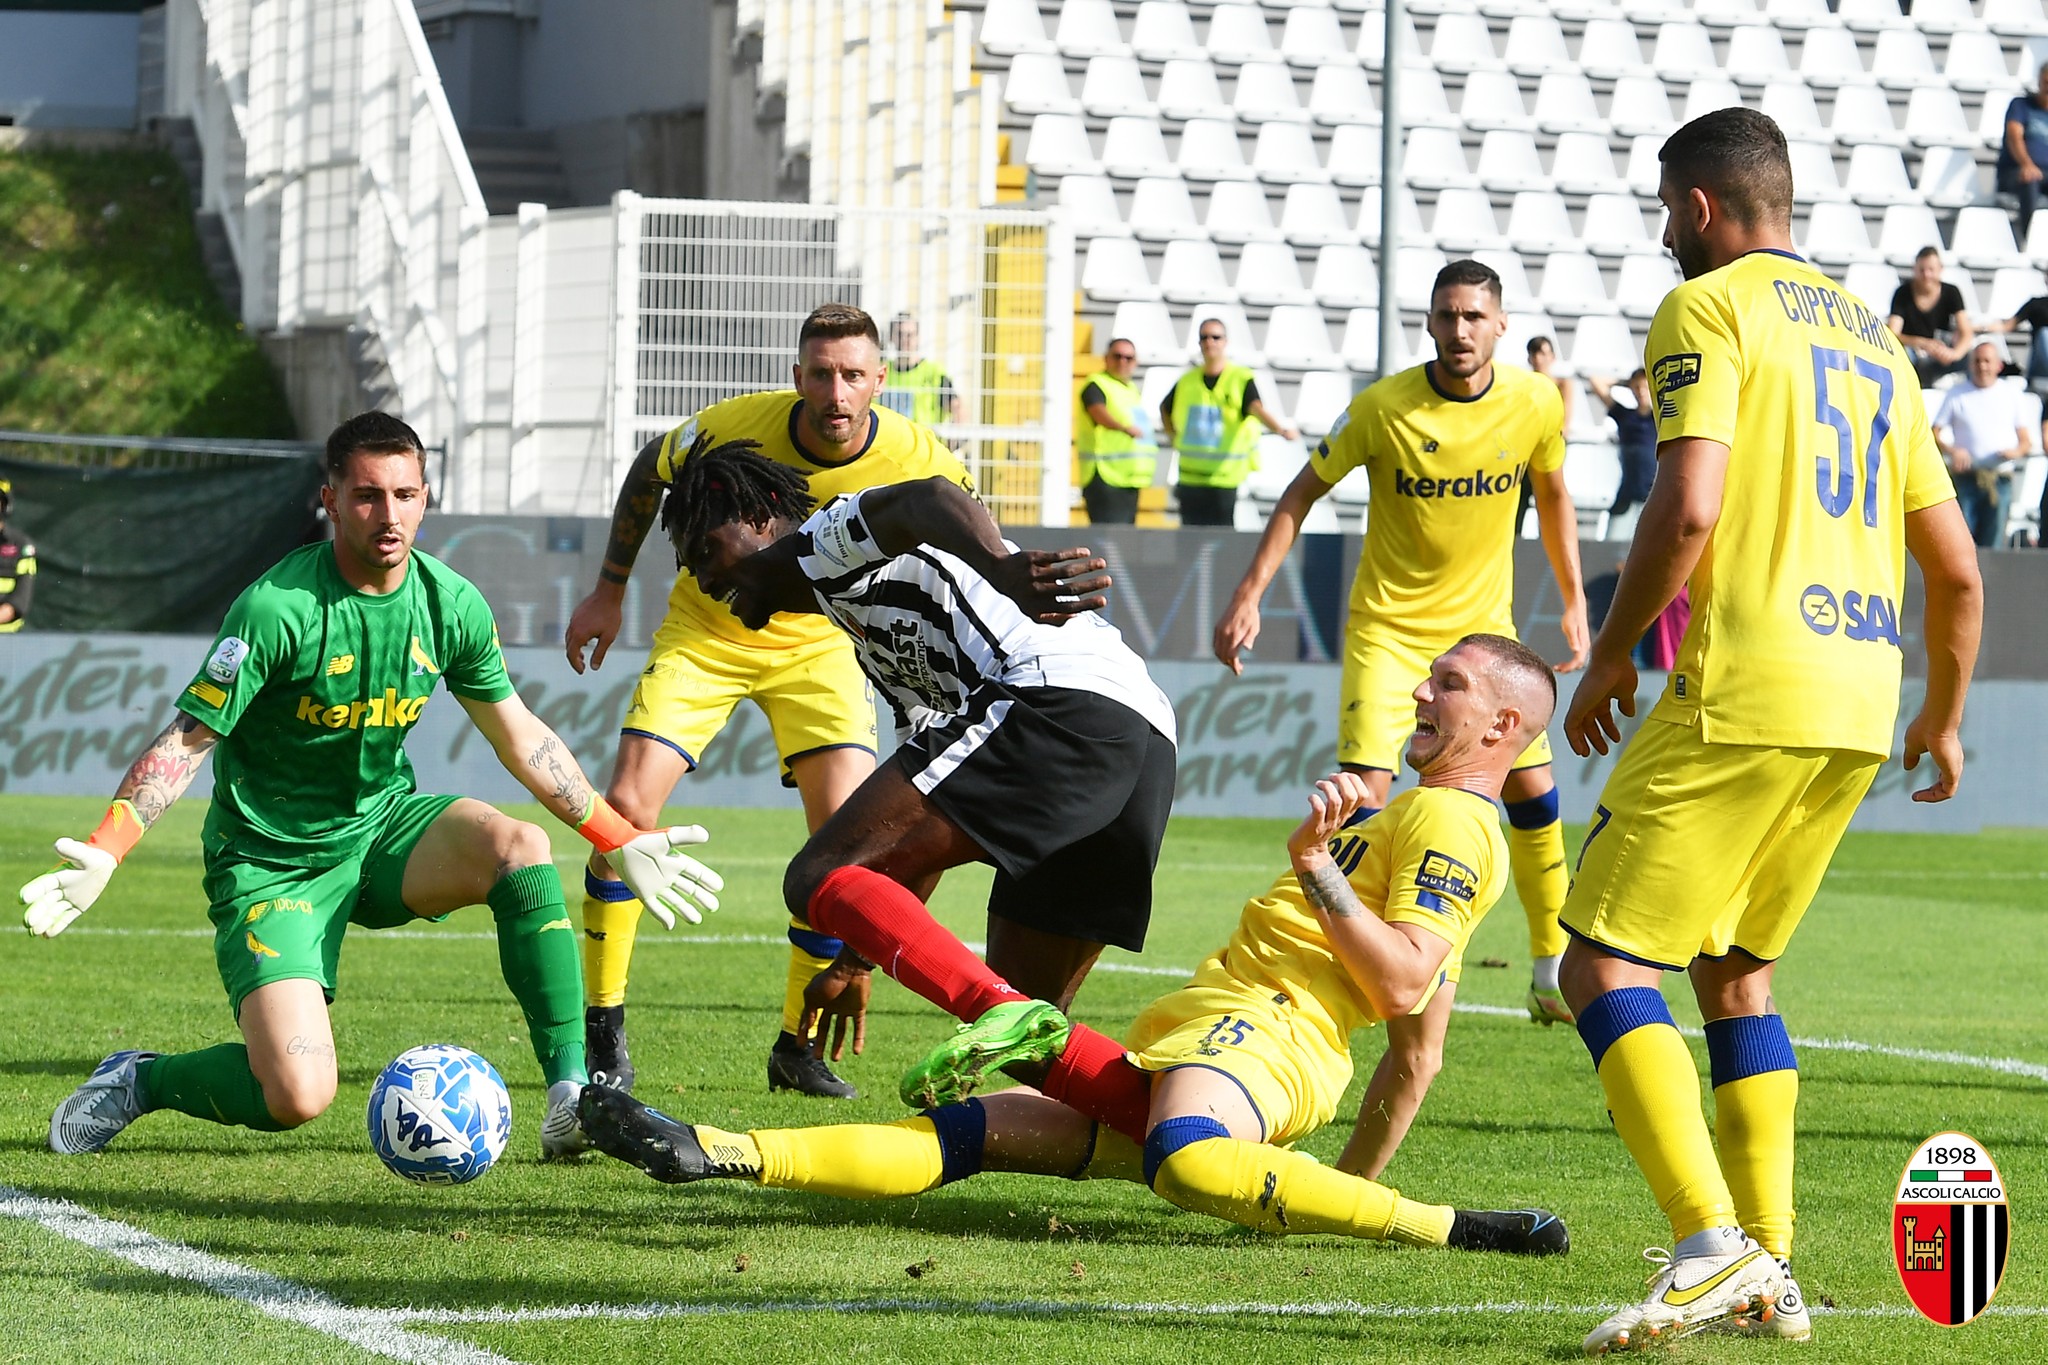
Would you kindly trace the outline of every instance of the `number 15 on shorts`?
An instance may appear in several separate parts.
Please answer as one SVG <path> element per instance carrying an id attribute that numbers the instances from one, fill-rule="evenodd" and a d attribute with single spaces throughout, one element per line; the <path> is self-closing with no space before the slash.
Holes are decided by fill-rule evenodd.
<path id="1" fill-rule="evenodd" d="M 1255 1026 L 1248 1022 L 1225 1014 L 1215 1022 L 1196 1049 L 1199 1054 L 1206 1056 L 1221 1056 L 1223 1047 L 1238 1047 L 1243 1045 L 1250 1034 L 1256 1031 Z"/>

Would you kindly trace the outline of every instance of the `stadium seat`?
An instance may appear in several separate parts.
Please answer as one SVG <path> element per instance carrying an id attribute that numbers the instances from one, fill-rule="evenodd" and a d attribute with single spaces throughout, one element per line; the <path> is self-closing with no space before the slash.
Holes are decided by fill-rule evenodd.
<path id="1" fill-rule="evenodd" d="M 2002 36 L 2025 37 L 2048 35 L 2048 18 L 2044 18 L 2040 0 L 1983 0 L 1981 21 L 1994 32 Z"/>
<path id="2" fill-rule="evenodd" d="M 1615 290 L 1619 311 L 1627 318 L 1650 319 L 1664 298 L 1680 282 L 1674 263 L 1666 253 L 1629 255 L 1622 260 Z"/>
<path id="3" fill-rule="evenodd" d="M 1459 124 L 1456 116 L 1452 113 L 1441 81 L 1435 70 L 1429 67 L 1403 65 L 1400 77 L 1400 97 L 1402 104 L 1402 121 L 1405 127 L 1457 128 Z"/>
<path id="4" fill-rule="evenodd" d="M 2027 265 L 2027 259 L 2019 250 L 2013 238 L 2011 219 L 2002 208 L 1974 206 L 1959 209 L 1950 244 L 1950 255 L 1968 270 L 1986 272 Z"/>
<path id="5" fill-rule="evenodd" d="M 1950 38 L 1942 72 L 1943 81 L 1954 89 L 1972 91 L 2004 91 L 2016 82 L 2012 67 L 1997 36 L 1987 32 L 1956 32 Z"/>
<path id="6" fill-rule="evenodd" d="M 1921 197 L 1907 175 L 1903 158 L 1897 148 L 1876 144 L 1866 144 L 1853 148 L 1844 187 L 1849 197 L 1859 204 L 1874 206 L 1911 202 Z"/>
<path id="7" fill-rule="evenodd" d="M 1313 247 L 1356 240 L 1338 192 L 1330 184 L 1304 182 L 1289 186 L 1283 204 L 1279 232 L 1288 241 L 1300 247 Z"/>
<path id="8" fill-rule="evenodd" d="M 1437 244 L 1447 252 L 1461 255 L 1482 249 L 1508 246 L 1508 239 L 1501 233 L 1494 215 L 1488 190 L 1475 187 L 1444 189 L 1437 199 L 1430 232 Z"/>
<path id="9" fill-rule="evenodd" d="M 1535 130 L 1537 123 L 1524 108 L 1518 80 L 1512 73 L 1502 70 L 1475 70 L 1467 75 L 1459 110 L 1460 121 L 1467 128 L 1482 131 L 1496 129 Z"/>
<path id="10" fill-rule="evenodd" d="M 1381 127 L 1358 124 L 1346 124 L 1335 128 L 1330 143 L 1326 168 L 1335 184 L 1350 187 L 1365 187 L 1379 184 L 1381 173 L 1382 134 Z"/>
<path id="11" fill-rule="evenodd" d="M 1982 100 L 1974 144 L 1995 149 L 2003 140 L 2006 130 L 2005 112 L 2009 104 L 2009 97 L 2003 92 L 1988 95 Z M 2023 69 L 2031 57 L 2023 57 Z M 2044 40 L 2044 47 L 2048 47 L 2048 40 Z"/>
<path id="12" fill-rule="evenodd" d="M 1108 301 L 1156 301 L 1162 297 L 1162 288 L 1153 284 L 1142 247 L 1135 240 L 1103 237 L 1090 241 L 1080 275 L 1080 287 L 1091 297 Z"/>
<path id="13" fill-rule="evenodd" d="M 1883 261 L 1861 261 L 1850 263 L 1845 270 L 1834 276 L 1846 292 L 1868 304 L 1878 316 L 1883 317 L 1889 314 L 1891 300 L 1901 281 L 1897 271 Z"/>
<path id="14" fill-rule="evenodd" d="M 1569 55 L 1563 31 L 1556 18 L 1547 13 L 1521 14 L 1511 19 L 1504 44 L 1505 58 L 1510 69 L 1521 75 L 1537 76 L 1580 69 Z"/>
<path id="15" fill-rule="evenodd" d="M 1273 122 L 1308 123 L 1310 115 L 1300 102 L 1291 69 L 1277 62 L 1248 62 L 1240 68 L 1231 106 L 1240 120 L 1254 124 Z"/>
<path id="16" fill-rule="evenodd" d="M 1640 202 L 1634 195 L 1606 193 L 1589 196 L 1585 212 L 1581 236 L 1587 250 L 1599 256 L 1624 256 L 1662 251 L 1660 245 L 1651 238 L 1645 223 Z"/>
<path id="17" fill-rule="evenodd" d="M 1235 292 L 1242 303 L 1257 307 L 1278 307 L 1284 305 L 1312 305 L 1315 297 L 1302 280 L 1294 248 L 1285 242 L 1254 242 L 1243 246 L 1236 275 Z M 1270 360 L 1274 349 L 1270 334 L 1267 349 Z"/>
<path id="18" fill-rule="evenodd" d="M 1116 307 L 1110 330 L 1110 336 L 1128 338 L 1136 348 L 1142 364 L 1148 367 L 1180 366 L 1185 363 L 1188 352 L 1179 344 L 1169 312 L 1163 303 L 1145 302 L 1123 302 Z"/>
<path id="19" fill-rule="evenodd" d="M 2048 215 L 2037 212 L 2031 220 L 2023 248 L 2027 256 L 2033 260 L 2048 259 Z"/>
<path id="20" fill-rule="evenodd" d="M 1869 141 L 1896 146 L 1907 145 L 1908 139 L 1893 123 L 1888 96 L 1882 88 L 1872 85 L 1845 85 L 1837 88 L 1830 130 L 1833 140 L 1852 146 Z"/>
<path id="21" fill-rule="evenodd" d="M 1679 117 L 1681 125 L 1718 109 L 1740 106 L 1743 102 L 1735 82 L 1719 75 L 1708 75 L 1694 78 L 1689 85 L 1686 100 Z"/>
<path id="22" fill-rule="evenodd" d="M 1377 247 L 1381 237 L 1382 197 L 1381 187 L 1376 185 L 1366 189 L 1361 199 L 1356 224 L 1359 239 L 1369 247 Z M 1401 185 L 1396 203 L 1402 240 L 1413 241 L 1426 237 L 1420 210 L 1412 191 Z M 2048 215 L 2042 215 L 2042 221 L 2048 224 Z"/>
<path id="23" fill-rule="evenodd" d="M 1843 28 L 1816 27 L 1808 30 L 1802 45 L 1799 74 L 1810 85 L 1826 88 L 1867 83 L 1870 79 L 1862 60 L 1854 34 Z"/>
<path id="24" fill-rule="evenodd" d="M 1891 88 L 1943 83 L 1944 78 L 1935 65 L 1925 39 L 1918 30 L 1910 28 L 1891 28 L 1878 33 L 1871 60 L 1870 74 L 1882 85 Z"/>
<path id="25" fill-rule="evenodd" d="M 1183 125 L 1178 162 L 1181 174 L 1194 181 L 1242 180 L 1253 178 L 1253 171 L 1244 159 L 1234 122 L 1207 118 L 1189 120 Z"/>
<path id="26" fill-rule="evenodd" d="M 1357 66 L 1345 44 L 1336 12 L 1326 8 L 1302 6 L 1288 10 L 1278 51 L 1289 65 L 1315 68 L 1333 64 Z"/>
<path id="27" fill-rule="evenodd" d="M 1813 206 L 1802 242 L 1801 253 L 1826 268 L 1855 262 L 1881 259 L 1883 254 L 1873 249 L 1861 209 L 1853 204 L 1842 202 L 1822 202 Z"/>
<path id="28" fill-rule="evenodd" d="M 1725 73 L 1733 80 L 1746 85 L 1759 85 L 1788 76 L 1791 70 L 1780 32 L 1769 24 L 1744 22 L 1736 25 L 1729 30 Z"/>
<path id="29" fill-rule="evenodd" d="M 1409 184 L 1423 188 L 1435 188 L 1476 185 L 1477 180 L 1467 167 L 1461 138 L 1455 130 L 1421 127 L 1408 130 L 1404 151 L 1401 174 Z"/>
<path id="30" fill-rule="evenodd" d="M 1278 56 L 1262 13 L 1258 7 L 1250 4 L 1227 3 L 1217 5 L 1212 11 L 1206 45 L 1211 57 L 1219 66 L 1236 67 L 1248 61 L 1273 60 Z"/>
<path id="31" fill-rule="evenodd" d="M 1603 134 L 1571 132 L 1559 135 L 1553 156 L 1552 177 L 1555 188 L 1566 194 L 1579 195 L 1626 192 L 1629 186 L 1616 168 L 1608 138 Z"/>
<path id="32" fill-rule="evenodd" d="M 1377 260 L 1371 251 L 1356 244 L 1339 243 L 1323 246 L 1319 252 L 1309 285 L 1320 306 L 1339 310 L 1376 307 L 1379 297 Z"/>
<path id="33" fill-rule="evenodd" d="M 1631 138 L 1646 134 L 1667 136 L 1678 127 L 1663 83 L 1653 76 L 1629 75 L 1616 80 L 1610 107 L 1609 120 L 1617 134 Z"/>
<path id="34" fill-rule="evenodd" d="M 1771 81 L 1765 85 L 1760 103 L 1760 110 L 1774 119 L 1788 138 L 1807 138 L 1824 141 L 1828 139 L 1827 129 L 1820 119 L 1811 89 L 1806 82 L 1796 77 Z"/>
<path id="35" fill-rule="evenodd" d="M 1818 140 L 1788 139 L 1788 151 L 1793 178 L 1795 201 L 1802 203 L 1843 200 L 1849 198 L 1838 181 L 1831 143 Z M 1890 151 L 1896 157 L 1897 149 L 1872 146 L 1855 150 Z"/>
<path id="36" fill-rule="evenodd" d="M 1275 306 L 1269 321 L 1265 351 L 1267 363 L 1278 369 L 1297 371 L 1339 369 L 1343 362 L 1334 347 L 1321 309 L 1312 305 L 1284 304 Z"/>
<path id="37" fill-rule="evenodd" d="M 1193 310 L 1185 332 L 1184 355 L 1199 355 L 1197 335 L 1202 323 L 1212 319 L 1222 322 L 1228 334 L 1230 358 L 1235 362 L 1253 368 L 1263 366 L 1265 362 L 1263 348 L 1254 343 L 1252 329 L 1244 310 L 1234 303 L 1201 305 Z"/>
<path id="38" fill-rule="evenodd" d="M 1168 242 L 1161 266 L 1158 290 L 1170 304 L 1210 304 L 1235 302 L 1238 296 L 1234 287 L 1228 282 L 1214 243 L 1203 239 Z M 1084 290 L 1090 287 L 1084 279 Z"/>
<path id="39" fill-rule="evenodd" d="M 1902 132 L 1915 146 L 1926 147 L 1938 146 L 1973 147 L 1980 141 L 1970 126 L 1955 91 L 1944 86 L 1919 86 L 1911 92 Z"/>
<path id="40" fill-rule="evenodd" d="M 1297 427 L 1305 436 L 1318 437 L 1326 435 L 1348 407 L 1354 395 L 1352 375 L 1340 369 L 1314 370 L 1302 376 L 1296 397 L 1294 416 Z"/>
<path id="41" fill-rule="evenodd" d="M 1109 120 L 1105 137 L 1102 165 L 1109 175 L 1119 178 L 1136 179 L 1153 176 L 1172 177 L 1179 174 L 1167 152 L 1160 126 L 1155 120 L 1135 117 L 1120 117 Z"/>
<path id="42" fill-rule="evenodd" d="M 1642 364 L 1642 350 L 1635 340 L 1629 323 L 1625 318 L 1615 315 L 1581 317 L 1574 328 L 1567 359 L 1570 369 L 1577 374 L 1626 375 Z"/>
<path id="43" fill-rule="evenodd" d="M 1282 234 L 1274 225 L 1264 187 L 1249 182 L 1223 181 L 1214 185 L 1210 195 L 1204 226 L 1208 236 L 1219 242 L 1232 243 L 1282 240 Z"/>
<path id="44" fill-rule="evenodd" d="M 1129 231 L 1141 240 L 1159 241 L 1200 238 L 1207 235 L 1196 217 L 1186 183 L 1178 177 L 1159 176 L 1139 180 L 1133 193 L 1129 221 Z"/>
<path id="45" fill-rule="evenodd" d="M 1531 285 L 1520 253 L 1511 247 L 1503 248 L 1481 248 L 1471 253 L 1472 257 L 1494 269 L 1501 279 L 1504 305 L 1525 304 L 1535 297 L 1535 291 Z"/>
<path id="46" fill-rule="evenodd" d="M 1306 123 L 1269 122 L 1260 126 L 1253 152 L 1252 165 L 1256 178 L 1269 184 L 1292 184 L 1302 182 L 1328 182 L 1329 176 L 1318 156 L 1314 140 Z"/>
<path id="47" fill-rule="evenodd" d="M 1803 32 L 1811 28 L 1835 26 L 1837 20 L 1827 0 L 1771 0 L 1768 6 L 1769 18 L 1774 26 L 1789 32 Z"/>
<path id="48" fill-rule="evenodd" d="M 1102 173 L 1103 166 L 1093 152 L 1085 124 L 1078 115 L 1041 114 L 1034 117 L 1031 124 L 1025 156 L 1026 163 L 1037 173 L 1058 176 L 1071 174 L 1094 175 Z M 1157 125 L 1148 125 L 1157 138 Z"/>
<path id="49" fill-rule="evenodd" d="M 1519 306 L 1512 302 L 1508 306 L 1507 328 L 1496 347 L 1495 356 L 1520 366 L 1527 354 L 1528 343 L 1537 337 L 1556 338 L 1557 331 L 1553 320 L 1529 303 L 1527 293 L 1510 296 L 1521 301 Z"/>
<path id="50" fill-rule="evenodd" d="M 1668 79 L 1692 80 L 1702 76 L 1720 74 L 1720 67 L 1714 58 L 1710 36 L 1702 25 L 1688 21 L 1674 21 L 1660 24 L 1649 63 L 1659 76 Z"/>
<path id="51" fill-rule="evenodd" d="M 1910 268 L 1917 253 L 1926 246 L 1942 246 L 1942 238 L 1938 223 L 1932 210 L 1922 203 L 1888 206 L 1883 216 L 1877 247 L 1879 254 L 1894 266 Z"/>
<path id="52" fill-rule="evenodd" d="M 1565 203 L 1561 196 L 1549 192 L 1523 191 L 1514 196 L 1507 226 L 1507 235 L 1515 248 L 1527 255 L 1546 255 L 1552 252 L 1575 249 L 1579 236 L 1571 225 Z"/>
<path id="53" fill-rule="evenodd" d="M 1308 107 L 1315 123 L 1331 126 L 1362 124 L 1378 125 L 1381 119 L 1365 71 L 1353 63 L 1330 63 L 1317 69 L 1311 90 Z"/>
<path id="54" fill-rule="evenodd" d="M 1197 58 L 1177 58 L 1168 60 L 1162 68 L 1157 101 L 1160 113 L 1167 119 L 1181 121 L 1197 118 L 1214 117 L 1225 105 L 1215 70 L 1204 55 Z"/>
<path id="55" fill-rule="evenodd" d="M 2012 318 L 2028 300 L 2048 294 L 2048 282 L 2039 270 L 2030 265 L 2021 267 L 2007 267 L 1996 270 L 1986 299 L 1986 318 L 1999 320 Z"/>
<path id="56" fill-rule="evenodd" d="M 1481 184 L 1493 193 L 1509 193 L 1521 190 L 1548 190 L 1554 182 L 1542 172 L 1542 163 L 1534 136 L 1530 132 L 1497 129 L 1485 132 L 1475 170 Z"/>
<path id="57" fill-rule="evenodd" d="M 1341 345 L 1341 354 L 1346 365 L 1354 371 L 1369 372 L 1381 369 L 1379 354 L 1379 312 L 1372 308 L 1357 308 L 1348 312 Z M 1388 356 L 1384 372 L 1389 373 L 1410 367 L 1414 362 L 1410 341 L 1404 329 L 1397 326 L 1394 335 L 1400 350 Z"/>
<path id="58" fill-rule="evenodd" d="M 1069 175 L 1062 177 L 1059 186 L 1059 203 L 1076 235 L 1082 238 L 1131 236 L 1133 230 L 1121 217 L 1113 188 L 1109 180 L 1101 176 Z M 1181 194 L 1185 200 L 1185 189 L 1181 186 Z M 1169 183 L 1180 187 L 1178 180 Z M 1141 193 L 1146 182 L 1140 182 Z"/>
<path id="59" fill-rule="evenodd" d="M 1059 7 L 1059 21 L 1053 37 L 1055 46 L 1067 57 L 1130 56 L 1130 48 L 1123 40 L 1110 0 L 1065 0 Z"/>
<path id="60" fill-rule="evenodd" d="M 1751 23 L 1757 16 L 1757 7 L 1753 0 L 1693 0 L 1693 15 L 1695 20 L 1712 29 L 1732 29 Z"/>
<path id="61" fill-rule="evenodd" d="M 1962 296 L 1965 310 L 1972 318 L 1984 315 L 1976 288 L 1973 275 L 1967 270 L 1954 269 L 1945 274 L 1945 282 L 1954 284 Z"/>
<path id="62" fill-rule="evenodd" d="M 1074 115 L 1081 112 L 1081 102 L 1074 97 L 1061 59 L 1056 53 L 1022 52 L 1012 59 L 1002 90 L 1004 103 L 1014 112 L 1025 115 L 1052 114 Z"/>
<path id="63" fill-rule="evenodd" d="M 1582 36 L 1577 69 L 1586 76 L 1607 80 L 1638 73 L 1645 64 L 1634 26 L 1619 17 L 1594 18 L 1587 22 Z"/>
<path id="64" fill-rule="evenodd" d="M 1864 32 L 1879 32 L 1898 29 L 1906 22 L 1898 0 L 1837 0 L 1837 16 L 1848 29 Z"/>
<path id="65" fill-rule="evenodd" d="M 1094 57 L 1088 63 L 1082 89 L 1081 104 L 1087 114 L 1101 119 L 1127 115 L 1148 118 L 1155 118 L 1159 111 L 1157 105 L 1147 94 L 1142 73 L 1136 58 L 1130 56 Z"/>
<path id="66" fill-rule="evenodd" d="M 1630 189 L 1642 197 L 1655 199 L 1661 176 L 1660 152 L 1664 138 L 1654 134 L 1640 134 L 1632 138 L 1625 174 L 1625 178 Z"/>
<path id="67" fill-rule="evenodd" d="M 1978 166 L 1973 152 L 1969 148 L 1938 146 L 1926 149 L 1915 193 L 1926 202 L 1940 208 L 1958 207 L 1975 202 L 1980 198 Z"/>
<path id="68" fill-rule="evenodd" d="M 1504 71 L 1505 67 L 1496 54 L 1487 21 L 1476 13 L 1450 13 L 1438 17 L 1428 55 L 1430 64 L 1440 71 L 1455 73 L 1486 71 Z"/>
<path id="69" fill-rule="evenodd" d="M 1446 254 L 1434 246 L 1403 245 L 1397 251 L 1395 267 L 1396 306 L 1411 313 L 1423 313 L 1428 309 L 1435 278 L 1447 262 Z"/>
<path id="70" fill-rule="evenodd" d="M 1035 0 L 988 0 L 976 37 L 980 46 L 992 55 L 1011 57 L 1027 53 L 1051 53 L 1055 48 L 1047 38 Z"/>
<path id="71" fill-rule="evenodd" d="M 1605 539 L 1607 512 L 1613 505 L 1621 483 L 1621 469 L 1618 447 L 1607 442 L 1573 441 L 1567 447 L 1563 471 L 1573 506 L 1582 512 L 1596 514 L 1592 529 L 1594 539 Z"/>
<path id="72" fill-rule="evenodd" d="M 1910 16 L 1911 22 L 1924 32 L 1951 33 L 1962 31 L 1982 32 L 1982 22 L 1974 12 L 1970 0 L 1913 0 Z"/>
<path id="73" fill-rule="evenodd" d="M 1383 64 L 1386 33 L 1384 19 L 1378 12 L 1359 25 L 1355 54 L 1360 65 L 1372 69 L 1379 69 Z M 1419 66 L 1422 54 L 1422 48 L 1411 12 L 1404 9 L 1399 22 L 1399 47 L 1403 62 L 1402 79 L 1407 79 L 1412 70 L 1425 69 Z"/>
<path id="74" fill-rule="evenodd" d="M 1539 81 L 1533 114 L 1536 123 L 1544 132 L 1553 134 L 1584 133 L 1606 134 L 1609 122 L 1599 114 L 1591 85 L 1584 76 L 1573 72 L 1543 74 Z"/>
<path id="75" fill-rule="evenodd" d="M 1137 6 L 1131 42 L 1135 55 L 1142 60 L 1157 63 L 1186 59 L 1206 59 L 1206 50 L 1194 36 L 1189 6 L 1176 0 L 1144 0 Z"/>
<path id="76" fill-rule="evenodd" d="M 1537 297 L 1545 310 L 1555 316 L 1566 317 L 1607 314 L 1616 310 L 1607 293 L 1598 264 L 1591 255 L 1581 251 L 1561 251 L 1552 253 L 1545 258 Z"/>

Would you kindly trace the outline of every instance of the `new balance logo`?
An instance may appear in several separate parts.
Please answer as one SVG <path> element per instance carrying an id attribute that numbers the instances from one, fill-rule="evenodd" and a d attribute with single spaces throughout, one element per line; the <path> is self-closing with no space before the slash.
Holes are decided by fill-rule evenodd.
<path id="1" fill-rule="evenodd" d="M 1420 498 L 1467 498 L 1511 493 L 1515 488 L 1521 471 L 1519 466 L 1513 471 L 1494 474 L 1480 473 L 1454 478 L 1436 478 L 1412 475 L 1397 469 L 1394 474 L 1395 492 L 1400 496 Z"/>
<path id="2" fill-rule="evenodd" d="M 352 672 L 355 664 L 355 656 L 350 653 L 336 656 L 330 659 L 326 665 L 325 672 L 326 676 L 342 676 Z"/>

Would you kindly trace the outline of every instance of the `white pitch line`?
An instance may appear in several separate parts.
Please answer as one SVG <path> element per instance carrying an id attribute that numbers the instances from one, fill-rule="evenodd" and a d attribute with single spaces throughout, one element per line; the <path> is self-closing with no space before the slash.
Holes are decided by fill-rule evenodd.
<path id="1" fill-rule="evenodd" d="M 195 1283 L 215 1293 L 244 1302 L 265 1315 L 333 1337 L 387 1359 L 424 1365 L 514 1365 L 508 1358 L 474 1345 L 410 1331 L 385 1310 L 351 1308 L 321 1292 L 92 1213 L 68 1201 L 48 1199 L 0 1184 L 0 1215 L 35 1223 L 58 1235 L 161 1275 Z"/>

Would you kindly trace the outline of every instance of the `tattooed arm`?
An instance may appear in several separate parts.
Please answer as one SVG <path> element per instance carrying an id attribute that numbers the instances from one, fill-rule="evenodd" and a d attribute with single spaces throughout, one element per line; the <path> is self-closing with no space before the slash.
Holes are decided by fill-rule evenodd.
<path id="1" fill-rule="evenodd" d="M 585 651 L 594 645 L 588 666 L 600 668 L 610 645 L 621 629 L 624 589 L 638 553 L 659 512 L 664 486 L 655 473 L 663 438 L 659 436 L 642 447 L 628 471 L 616 503 L 604 562 L 600 568 L 598 585 L 573 611 L 565 633 L 565 648 L 571 664 L 579 674 L 585 669 Z"/>
<path id="2" fill-rule="evenodd" d="M 574 828 L 587 818 L 596 793 L 573 755 L 555 732 L 531 712 L 516 694 L 496 702 L 479 701 L 457 695 L 457 699 L 507 769 L 545 808 Z"/>
<path id="3" fill-rule="evenodd" d="M 151 743 L 150 747 L 131 764 L 113 799 L 132 803 L 137 823 L 146 830 L 185 792 L 221 736 L 198 719 L 180 712 Z"/>

